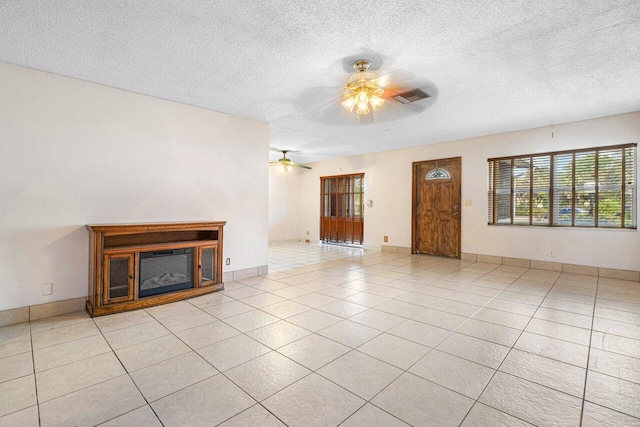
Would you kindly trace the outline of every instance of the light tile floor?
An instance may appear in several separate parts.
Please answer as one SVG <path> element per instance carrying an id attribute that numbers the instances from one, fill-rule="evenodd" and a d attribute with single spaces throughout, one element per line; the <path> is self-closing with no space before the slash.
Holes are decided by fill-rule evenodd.
<path id="1" fill-rule="evenodd" d="M 274 272 L 288 270 L 300 267 L 348 257 L 359 257 L 363 256 L 365 252 L 363 248 L 353 246 L 329 245 L 317 243 L 309 244 L 294 242 L 269 243 L 269 271 Z"/>
<path id="2" fill-rule="evenodd" d="M 640 426 L 640 283 L 491 264 L 428 257 L 363 251 L 359 254 L 226 284 L 224 291 L 168 305 L 92 319 L 82 312 L 0 328 L 0 426 L 244 426 L 431 426 Z M 312 250 L 301 245 L 293 251 L 297 254 Z"/>

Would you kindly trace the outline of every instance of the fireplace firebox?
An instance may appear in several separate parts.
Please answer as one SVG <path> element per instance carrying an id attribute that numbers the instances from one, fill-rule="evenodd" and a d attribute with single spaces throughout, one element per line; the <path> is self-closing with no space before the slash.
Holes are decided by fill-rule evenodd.
<path id="1" fill-rule="evenodd" d="M 194 287 L 193 286 L 193 258 L 194 248 L 182 248 L 184 249 L 164 250 L 140 253 L 139 278 L 139 286 L 138 297 L 145 297 Z"/>

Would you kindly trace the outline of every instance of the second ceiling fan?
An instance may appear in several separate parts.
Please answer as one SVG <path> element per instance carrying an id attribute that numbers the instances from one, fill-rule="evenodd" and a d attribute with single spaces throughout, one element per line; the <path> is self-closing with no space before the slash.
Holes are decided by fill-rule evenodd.
<path id="1" fill-rule="evenodd" d="M 276 161 L 269 162 L 269 166 L 280 166 L 286 171 L 288 171 L 295 167 L 306 169 L 312 169 L 311 167 L 298 163 L 294 162 L 286 157 L 288 150 L 280 150 L 283 154 L 283 158 Z"/>

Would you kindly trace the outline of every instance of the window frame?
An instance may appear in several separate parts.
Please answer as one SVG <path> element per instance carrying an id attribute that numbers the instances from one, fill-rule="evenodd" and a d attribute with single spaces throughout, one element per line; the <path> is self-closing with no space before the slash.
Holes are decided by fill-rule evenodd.
<path id="1" fill-rule="evenodd" d="M 513 225 L 520 226 L 603 229 L 617 229 L 636 230 L 638 219 L 638 156 L 637 143 L 622 144 L 548 152 L 511 156 L 487 158 L 487 200 L 488 204 L 487 215 L 488 225 L 507 226 Z M 620 150 L 620 202 L 621 208 L 619 225 L 607 225 L 599 224 L 598 214 L 600 201 L 598 195 L 601 188 L 599 182 L 599 152 Z M 575 160 L 577 154 L 594 152 L 594 175 L 595 175 L 593 208 L 594 212 L 594 225 L 576 224 L 576 190 L 578 186 L 576 180 Z M 555 191 L 558 187 L 556 172 L 556 156 L 572 154 L 571 189 L 572 193 L 571 208 L 571 220 L 569 224 L 561 223 L 556 223 L 555 215 L 559 208 L 555 208 Z M 533 199 L 534 195 L 534 181 L 533 166 L 535 158 L 549 157 L 549 186 L 544 188 L 548 193 L 548 204 L 547 209 L 548 223 L 535 223 Z M 516 186 L 514 173 L 516 160 L 528 159 L 529 165 L 529 223 L 515 222 L 515 201 Z M 631 210 L 632 220 L 626 225 L 626 207 L 628 203 L 626 191 L 627 183 L 625 178 L 627 173 L 626 164 L 626 151 L 629 147 L 633 150 L 632 181 L 633 191 L 631 195 Z M 506 189 L 509 195 L 509 222 L 501 222 L 498 213 L 498 203 L 497 196 L 501 194 L 507 194 Z M 509 181 L 508 186 L 498 186 L 499 174 L 499 162 L 509 161 L 508 177 Z M 504 175 L 499 178 L 504 179 Z"/>

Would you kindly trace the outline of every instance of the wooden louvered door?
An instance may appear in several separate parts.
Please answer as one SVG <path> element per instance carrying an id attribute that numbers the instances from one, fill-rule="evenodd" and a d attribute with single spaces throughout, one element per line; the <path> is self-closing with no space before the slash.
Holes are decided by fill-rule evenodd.
<path id="1" fill-rule="evenodd" d="M 460 226 L 461 222 L 460 213 L 461 185 L 461 158 L 443 159 L 413 163 L 413 203 L 412 252 L 459 258 L 460 254 Z"/>
<path id="2" fill-rule="evenodd" d="M 364 217 L 363 211 L 364 199 L 364 174 L 355 174 L 325 177 L 321 177 L 321 203 L 320 238 L 323 242 L 330 243 L 363 245 Z"/>

